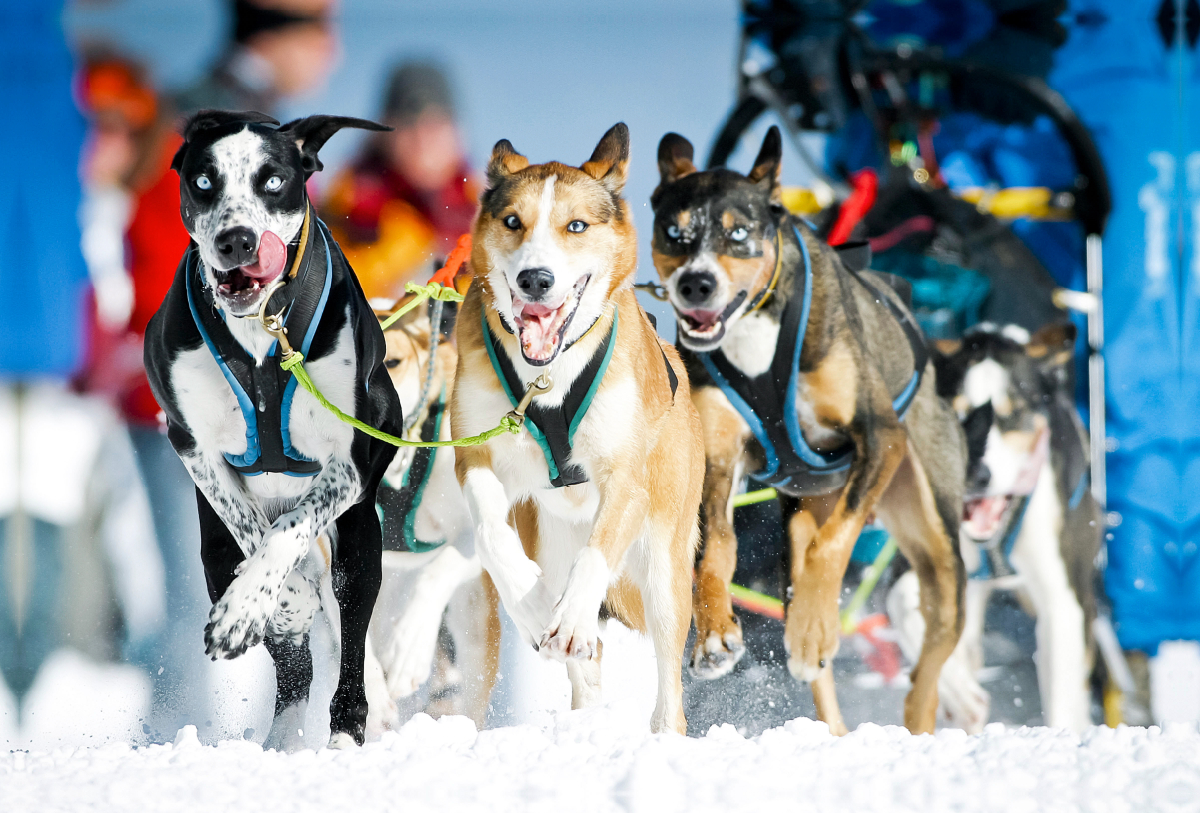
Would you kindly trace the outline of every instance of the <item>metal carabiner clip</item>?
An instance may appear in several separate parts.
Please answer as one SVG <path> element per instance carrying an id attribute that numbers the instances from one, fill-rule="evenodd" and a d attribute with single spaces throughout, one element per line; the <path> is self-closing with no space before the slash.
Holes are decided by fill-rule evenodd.
<path id="1" fill-rule="evenodd" d="M 268 285 L 259 310 L 258 319 L 265 331 L 269 333 L 279 344 L 282 350 L 281 358 L 286 359 L 294 353 L 287 338 L 287 329 L 284 323 L 283 316 L 286 306 L 274 314 L 268 314 L 267 310 L 271 299 L 287 282 L 286 278 L 280 277 Z"/>
<path id="2" fill-rule="evenodd" d="M 514 420 L 518 426 L 522 426 L 526 416 L 526 411 L 536 395 L 544 394 L 552 389 L 553 385 L 552 380 L 547 373 L 542 373 L 532 382 L 528 386 L 521 400 L 515 409 L 509 412 L 508 416 Z"/>

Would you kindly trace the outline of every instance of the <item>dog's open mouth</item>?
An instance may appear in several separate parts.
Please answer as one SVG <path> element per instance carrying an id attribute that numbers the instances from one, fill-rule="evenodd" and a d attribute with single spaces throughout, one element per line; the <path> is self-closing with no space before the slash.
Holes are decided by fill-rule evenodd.
<path id="1" fill-rule="evenodd" d="M 1010 515 L 1014 508 L 1014 499 L 1012 495 L 969 497 L 964 504 L 964 520 L 961 528 L 975 542 L 989 542 L 1007 523 Z"/>
<path id="2" fill-rule="evenodd" d="M 538 366 L 547 364 L 554 359 L 561 348 L 563 337 L 573 318 L 581 300 L 583 291 L 590 280 L 590 273 L 579 279 L 559 306 L 552 308 L 540 303 L 522 303 L 514 295 L 513 308 L 522 353 L 528 363 Z"/>
<path id="3" fill-rule="evenodd" d="M 683 338 L 688 347 L 695 350 L 704 350 L 713 348 L 724 338 L 727 321 L 746 299 L 747 292 L 743 290 L 721 311 L 697 309 L 691 310 L 676 310 Z"/>
<path id="4" fill-rule="evenodd" d="M 225 270 L 214 270 L 217 294 L 236 308 L 240 306 L 248 306 L 256 300 L 263 289 L 280 277 L 286 264 L 287 256 L 287 248 L 280 237 L 269 231 L 264 231 L 261 235 L 255 261 L 241 266 Z"/>

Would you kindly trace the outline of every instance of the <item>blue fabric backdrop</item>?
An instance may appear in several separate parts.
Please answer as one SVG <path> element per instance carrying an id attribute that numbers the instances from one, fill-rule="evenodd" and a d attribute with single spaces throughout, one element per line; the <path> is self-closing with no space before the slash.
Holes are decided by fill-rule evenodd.
<path id="1" fill-rule="evenodd" d="M 1191 80 L 1197 68 L 1195 53 L 1180 35 L 1168 46 L 1155 20 L 1161 3 L 1123 0 L 1080 0 L 1071 4 L 1071 31 L 1050 78 L 1092 130 L 1110 173 L 1114 203 L 1105 238 L 1105 315 L 1107 371 L 1108 434 L 1115 449 L 1108 455 L 1108 508 L 1117 524 L 1110 529 L 1106 583 L 1120 640 L 1125 647 L 1155 652 L 1161 640 L 1200 638 L 1200 438 L 1200 324 L 1200 256 L 1195 236 L 1200 224 L 1200 146 Z"/>
<path id="2" fill-rule="evenodd" d="M 4 0 L 0 5 L 0 108 L 6 115 L 0 134 L 0 247 L 0 377 L 63 376 L 72 373 L 82 361 L 86 271 L 80 248 L 78 165 L 85 125 L 71 97 L 72 58 L 66 46 L 60 21 L 62 0 Z"/>

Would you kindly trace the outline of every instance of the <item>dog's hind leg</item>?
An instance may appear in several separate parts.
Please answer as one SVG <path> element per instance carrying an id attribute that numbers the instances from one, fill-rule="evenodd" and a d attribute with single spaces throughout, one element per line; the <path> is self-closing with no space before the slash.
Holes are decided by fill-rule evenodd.
<path id="1" fill-rule="evenodd" d="M 309 641 L 309 636 L 306 632 L 298 641 L 292 636 L 264 639 L 264 643 L 276 666 L 277 692 L 273 722 L 263 747 L 289 753 L 302 749 L 305 743 L 303 731 L 313 673 L 313 664 Z"/>
<path id="2" fill-rule="evenodd" d="M 697 633 L 690 666 L 691 675 L 700 679 L 714 679 L 730 673 L 745 652 L 741 627 L 733 611 L 729 590 L 737 562 L 737 541 L 733 529 L 732 493 L 740 474 L 740 463 L 748 434 L 746 424 L 716 387 L 702 387 L 693 391 L 692 400 L 701 416 L 705 449 L 705 471 L 701 512 L 701 556 L 697 567 L 694 597 L 694 614 Z"/>
<path id="3" fill-rule="evenodd" d="M 629 572 L 640 593 L 642 618 L 638 618 L 636 598 L 622 600 L 612 594 L 623 592 L 624 581 L 618 583 L 616 590 L 610 592 L 609 604 L 620 611 L 615 614 L 629 627 L 639 629 L 638 620 L 644 621 L 644 630 L 650 637 L 655 651 L 657 678 L 657 700 L 651 719 L 651 732 L 656 733 L 671 731 L 686 735 L 687 725 L 683 705 L 682 668 L 688 633 L 691 625 L 692 603 L 691 567 L 699 535 L 696 518 L 687 516 L 659 517 L 661 523 L 671 520 L 673 526 L 664 531 L 651 528 L 653 533 L 661 533 L 669 539 L 643 540 L 631 551 Z"/>
<path id="4" fill-rule="evenodd" d="M 603 650 L 602 642 L 597 641 L 596 653 L 593 658 L 587 660 L 571 659 L 566 662 L 567 671 L 572 690 L 571 706 L 573 710 L 592 707 L 600 704 L 602 700 L 601 669 Z"/>
<path id="5" fill-rule="evenodd" d="M 491 695 L 496 682 L 499 665 L 501 628 L 499 612 L 499 598 L 489 576 L 482 574 L 479 578 L 471 580 L 462 586 L 452 598 L 447 609 L 446 622 L 454 642 L 455 664 L 463 677 L 463 689 L 458 712 L 472 718 L 480 731 L 485 727 Z"/>
<path id="6" fill-rule="evenodd" d="M 914 733 L 930 733 L 935 729 L 938 704 L 938 685 L 942 667 L 956 647 L 962 630 L 965 575 L 957 544 L 961 498 L 955 512 L 953 484 L 945 482 L 935 495 L 935 486 L 911 444 L 908 454 L 878 506 L 878 514 L 911 564 L 919 582 L 920 609 L 925 621 L 925 632 L 920 655 L 911 674 L 912 688 L 905 701 L 905 725 Z"/>
<path id="7" fill-rule="evenodd" d="M 360 501 L 349 508 L 336 521 L 338 544 L 333 566 L 333 581 L 340 619 L 341 650 L 339 682 L 330 705 L 331 729 L 330 747 L 347 747 L 364 742 L 366 717 L 368 709 L 364 683 L 365 644 L 369 622 L 382 579 L 382 534 L 375 508 L 375 491 L 373 487 Z"/>
<path id="8" fill-rule="evenodd" d="M 972 734 L 981 732 L 988 719 L 991 698 L 974 675 L 983 664 L 974 653 L 981 648 L 983 621 L 990 585 L 981 580 L 970 580 L 967 585 L 964 631 L 954 651 L 942 668 L 938 683 L 940 703 L 948 719 Z M 925 632 L 925 620 L 921 610 L 920 586 L 915 572 L 910 570 L 902 575 L 891 588 L 886 599 L 887 611 L 902 653 L 914 665 L 919 659 Z"/>

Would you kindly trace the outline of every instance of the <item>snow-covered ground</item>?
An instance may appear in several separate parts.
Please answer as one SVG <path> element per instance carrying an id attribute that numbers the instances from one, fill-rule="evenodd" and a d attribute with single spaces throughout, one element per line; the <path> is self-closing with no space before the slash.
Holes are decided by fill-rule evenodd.
<path id="1" fill-rule="evenodd" d="M 28 700 L 21 737 L 8 730 L 0 754 L 0 810 L 4 813 L 55 813 L 59 811 L 368 811 L 675 811 L 741 810 L 884 811 L 1132 811 L 1200 809 L 1200 734 L 1194 724 L 1173 724 L 1164 729 L 1093 728 L 1081 738 L 1060 730 L 993 726 L 974 738 L 954 729 L 916 738 L 900 727 L 865 724 L 841 740 L 831 737 L 823 724 L 802 717 L 747 739 L 731 725 L 715 726 L 700 738 L 649 734 L 651 663 L 646 641 L 612 623 L 606 632 L 605 706 L 592 710 L 568 712 L 563 667 L 535 659 L 519 665 L 522 649 L 505 653 L 507 675 L 521 674 L 520 691 L 509 689 L 501 724 L 480 733 L 466 717 L 434 719 L 419 714 L 401 728 L 353 752 L 307 751 L 285 756 L 241 738 L 202 746 L 193 727 L 183 729 L 172 744 L 133 748 L 148 694 L 144 676 L 132 668 L 96 665 L 69 651 L 58 652 L 47 664 Z M 270 707 L 248 661 L 221 693 L 240 716 L 212 729 L 227 736 L 249 722 L 247 734 L 261 741 Z M 314 707 L 324 705 L 328 688 L 314 687 Z M 325 731 L 310 713 L 309 725 L 321 740 Z"/>
<path id="2" fill-rule="evenodd" d="M 1195 810 L 1200 801 L 1200 737 L 1192 726 L 1167 729 L 1094 728 L 1082 738 L 1050 729 L 1009 729 L 996 725 L 974 738 L 956 730 L 916 738 L 900 728 L 864 725 L 841 740 L 829 736 L 825 725 L 802 718 L 748 740 L 729 726 L 715 727 L 702 738 L 647 734 L 644 722 L 613 708 L 555 714 L 544 721 L 477 732 L 468 719 L 416 717 L 403 727 L 356 751 L 280 754 L 240 740 L 202 747 L 188 728 L 172 744 L 135 749 L 122 745 L 0 755 L 0 810 L 13 813 L 63 811 L 338 811 L 395 810 L 580 811 L 767 810 L 872 811 Z"/>

